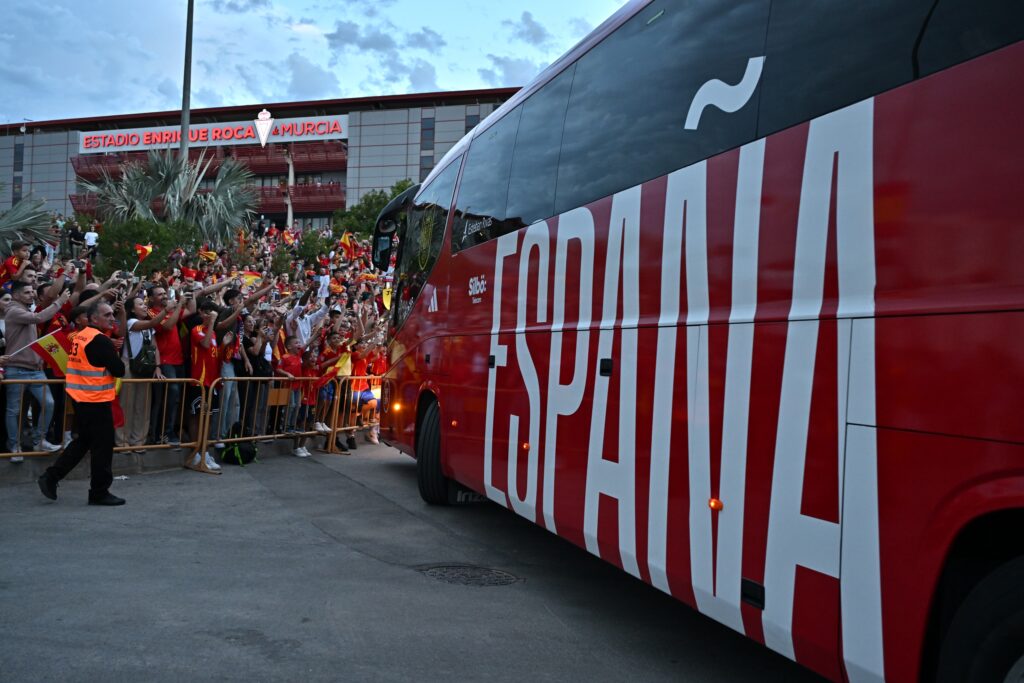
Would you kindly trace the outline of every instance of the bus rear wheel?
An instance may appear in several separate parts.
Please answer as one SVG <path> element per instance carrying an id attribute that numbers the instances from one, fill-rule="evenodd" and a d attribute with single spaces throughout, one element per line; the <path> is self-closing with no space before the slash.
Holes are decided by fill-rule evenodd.
<path id="1" fill-rule="evenodd" d="M 1024 583 L 1020 580 L 1024 573 L 1024 556 L 1002 565 L 979 582 L 971 591 L 957 610 L 944 639 L 939 658 L 937 683 L 985 683 L 989 682 L 1020 683 L 1024 680 Z"/>
<path id="2" fill-rule="evenodd" d="M 436 505 L 446 505 L 450 503 L 450 493 L 453 483 L 443 474 L 441 464 L 440 431 L 440 419 L 438 403 L 431 401 L 426 407 L 418 432 L 416 453 L 417 465 L 417 477 L 419 492 L 425 502 Z"/>

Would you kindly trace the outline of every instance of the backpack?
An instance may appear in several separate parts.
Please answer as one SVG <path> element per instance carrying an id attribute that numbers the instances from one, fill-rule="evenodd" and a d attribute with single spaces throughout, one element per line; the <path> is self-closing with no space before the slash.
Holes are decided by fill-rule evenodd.
<path id="1" fill-rule="evenodd" d="M 227 445 L 222 451 L 221 460 L 222 464 L 235 464 L 242 466 L 257 460 L 258 450 L 256 442 L 234 442 Z M 240 422 L 236 422 L 230 427 L 227 438 L 238 438 L 242 436 L 242 427 Z"/>
<path id="2" fill-rule="evenodd" d="M 152 377 L 157 369 L 156 356 L 156 347 L 152 338 L 152 334 L 150 330 L 146 330 L 141 333 L 143 336 L 143 342 L 141 348 L 135 355 L 132 355 L 130 335 L 126 337 L 129 355 L 129 368 L 133 377 Z"/>

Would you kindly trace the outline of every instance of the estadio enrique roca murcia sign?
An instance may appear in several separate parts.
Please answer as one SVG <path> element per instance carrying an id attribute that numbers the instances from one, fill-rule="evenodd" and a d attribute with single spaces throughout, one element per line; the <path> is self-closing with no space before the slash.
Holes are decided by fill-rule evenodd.
<path id="1" fill-rule="evenodd" d="M 79 154 L 146 150 L 179 146 L 180 139 L 180 125 L 158 127 L 82 132 L 79 141 Z M 348 114 L 335 115 L 279 119 L 270 119 L 272 125 L 266 144 L 295 141 L 314 141 L 348 139 Z M 226 145 L 261 144 L 260 133 L 257 126 L 265 121 L 256 116 L 254 120 L 191 125 L 189 136 L 190 146 L 196 147 Z"/>

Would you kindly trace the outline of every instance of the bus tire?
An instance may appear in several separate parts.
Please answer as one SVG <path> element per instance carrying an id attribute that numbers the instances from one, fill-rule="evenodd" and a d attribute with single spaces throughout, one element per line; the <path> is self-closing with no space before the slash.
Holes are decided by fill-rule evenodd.
<path id="1" fill-rule="evenodd" d="M 1016 682 L 1024 669 L 1024 556 L 1002 565 L 984 578 L 973 588 L 956 611 L 942 643 L 937 670 L 937 683 L 983 683 L 1009 681 L 1008 673 L 1013 669 Z"/>
<path id="2" fill-rule="evenodd" d="M 417 481 L 420 494 L 425 502 L 436 505 L 447 505 L 450 501 L 449 491 L 453 488 L 449 479 L 443 475 L 441 464 L 440 431 L 440 420 L 438 404 L 432 400 L 425 409 L 418 434 L 416 454 L 417 464 Z"/>

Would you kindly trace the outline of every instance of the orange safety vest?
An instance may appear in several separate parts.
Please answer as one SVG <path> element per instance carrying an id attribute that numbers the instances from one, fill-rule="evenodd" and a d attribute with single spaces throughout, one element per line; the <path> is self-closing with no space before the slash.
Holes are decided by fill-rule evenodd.
<path id="1" fill-rule="evenodd" d="M 111 402 L 115 399 L 115 379 L 106 368 L 94 366 L 88 361 L 85 350 L 87 345 L 102 332 L 94 328 L 88 327 L 76 334 L 72 342 L 72 347 L 66 370 L 66 393 L 75 401 L 88 403 Z"/>

